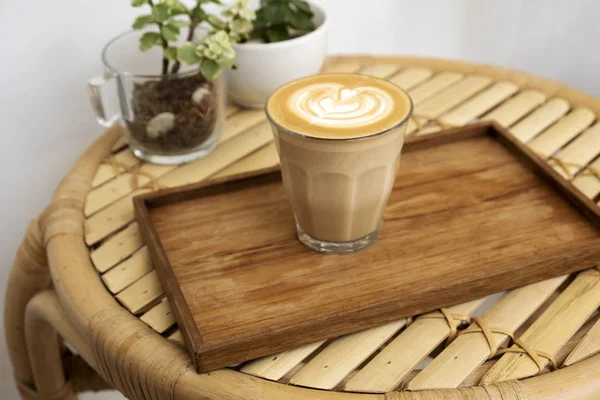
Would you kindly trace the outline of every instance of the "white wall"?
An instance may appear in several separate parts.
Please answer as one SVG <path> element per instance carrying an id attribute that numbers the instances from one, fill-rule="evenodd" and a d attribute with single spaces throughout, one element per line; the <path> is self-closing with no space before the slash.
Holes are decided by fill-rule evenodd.
<path id="1" fill-rule="evenodd" d="M 29 219 L 41 211 L 48 201 L 52 191 L 75 159 L 101 131 L 95 122 L 86 97 L 85 79 L 101 72 L 99 52 L 108 38 L 128 28 L 134 13 L 126 0 L 83 1 L 79 0 L 45 1 L 4 1 L 0 2 L 0 35 L 1 40 L 0 71 L 0 182 L 0 204 L 2 227 L 0 235 L 0 290 L 4 292 L 6 277 L 15 252 Z M 591 0 L 505 0 L 501 1 L 457 0 L 450 1 L 370 0 L 322 0 L 331 17 L 330 53 L 406 54 L 456 58 L 502 65 L 522 69 L 564 82 L 593 95 L 600 96 L 600 81 L 596 76 L 600 68 L 600 25 L 596 24 L 600 9 L 600 2 Z M 0 339 L 0 398 L 9 400 L 16 397 L 2 331 Z M 117 399 L 116 395 L 107 395 L 106 399 Z"/>

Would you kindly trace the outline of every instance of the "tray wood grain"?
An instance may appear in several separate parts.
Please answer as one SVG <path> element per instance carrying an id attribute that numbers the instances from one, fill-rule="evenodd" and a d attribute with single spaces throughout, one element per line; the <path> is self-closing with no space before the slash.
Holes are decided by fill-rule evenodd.
<path id="1" fill-rule="evenodd" d="M 200 373 L 316 341 L 357 331 L 400 318 L 475 299 L 489 294 L 594 266 L 600 259 L 600 209 L 516 139 L 494 124 L 479 124 L 406 141 L 400 172 L 387 206 L 380 240 L 369 248 L 347 257 L 314 253 L 296 240 L 293 219 L 277 170 L 272 169 L 144 195 L 133 199 L 140 229 L 173 308 L 185 342 Z"/>

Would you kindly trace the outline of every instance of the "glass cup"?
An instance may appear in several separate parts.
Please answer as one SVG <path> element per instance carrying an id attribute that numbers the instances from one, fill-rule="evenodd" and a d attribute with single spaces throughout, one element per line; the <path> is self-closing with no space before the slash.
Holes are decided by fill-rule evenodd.
<path id="1" fill-rule="evenodd" d="M 104 75 L 95 77 L 88 81 L 88 93 L 99 123 L 104 126 L 110 126 L 114 123 L 120 124 L 130 147 L 136 156 L 146 161 L 159 164 L 177 164 L 194 160 L 210 153 L 216 145 L 225 121 L 225 87 L 223 78 L 219 77 L 211 81 L 206 81 L 199 72 L 198 66 L 181 65 L 179 71 L 161 74 L 162 62 L 162 48 L 155 47 L 143 53 L 138 47 L 139 37 L 146 31 L 131 31 L 120 35 L 109 42 L 102 51 L 102 61 L 105 71 Z"/>
<path id="2" fill-rule="evenodd" d="M 356 138 L 336 139 L 307 136 L 307 132 L 295 132 L 276 122 L 265 108 L 270 122 L 280 160 L 283 183 L 295 216 L 298 239 L 308 247 L 318 252 L 335 254 L 352 253 L 368 246 L 377 240 L 382 225 L 383 213 L 394 183 L 400 159 L 407 124 L 412 112 L 412 102 L 407 94 L 403 92 L 410 106 L 406 115 L 394 126 L 384 131 Z"/>

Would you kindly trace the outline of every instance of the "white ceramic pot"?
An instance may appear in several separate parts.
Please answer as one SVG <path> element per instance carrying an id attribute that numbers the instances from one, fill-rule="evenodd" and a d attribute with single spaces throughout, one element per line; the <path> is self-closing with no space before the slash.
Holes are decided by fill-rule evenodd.
<path id="1" fill-rule="evenodd" d="M 236 45 L 237 60 L 236 64 L 238 68 L 234 70 L 226 70 L 226 75 L 228 86 L 228 93 L 230 100 L 237 104 L 245 107 L 262 108 L 270 95 L 280 86 L 290 81 L 319 72 L 325 60 L 327 51 L 327 39 L 326 35 L 328 22 L 324 11 L 321 6 L 311 3 L 311 8 L 315 15 L 315 21 L 317 28 L 313 31 L 298 38 L 276 43 L 245 43 Z"/>

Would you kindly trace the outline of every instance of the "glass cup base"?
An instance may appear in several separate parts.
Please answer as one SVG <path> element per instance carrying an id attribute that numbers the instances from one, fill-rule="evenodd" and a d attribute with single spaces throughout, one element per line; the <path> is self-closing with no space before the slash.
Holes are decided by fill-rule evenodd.
<path id="1" fill-rule="evenodd" d="M 139 148 L 132 147 L 132 150 L 135 156 L 149 163 L 165 165 L 173 165 L 185 163 L 193 161 L 208 155 L 213 151 L 217 144 L 217 140 L 212 140 L 208 143 L 206 143 L 192 152 L 170 155 L 158 154 L 151 151 L 143 150 Z"/>
<path id="2" fill-rule="evenodd" d="M 361 238 L 354 241 L 344 242 L 332 242 L 315 239 L 304 232 L 298 224 L 296 224 L 297 234 L 299 240 L 309 248 L 320 253 L 331 254 L 348 254 L 356 252 L 369 246 L 377 240 L 379 233 L 379 229 Z"/>

